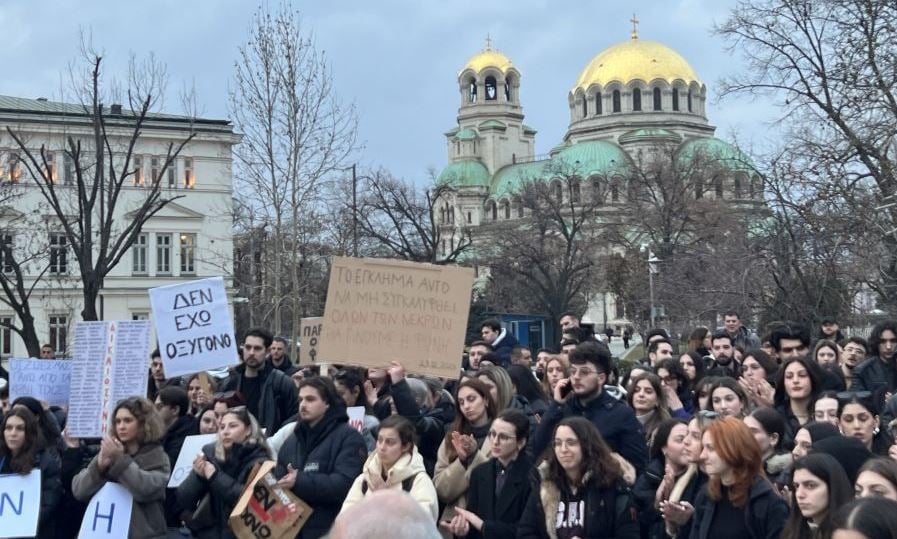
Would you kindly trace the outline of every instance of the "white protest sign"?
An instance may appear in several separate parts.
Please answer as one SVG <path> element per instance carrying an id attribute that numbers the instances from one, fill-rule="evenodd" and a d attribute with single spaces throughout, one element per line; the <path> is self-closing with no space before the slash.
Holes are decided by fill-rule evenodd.
<path id="1" fill-rule="evenodd" d="M 192 470 L 193 462 L 197 455 L 200 453 L 203 446 L 216 441 L 217 434 L 210 434 L 187 436 L 184 440 L 182 447 L 172 471 L 167 487 L 170 488 L 177 488 L 186 478 Z"/>
<path id="2" fill-rule="evenodd" d="M 158 341 L 166 375 L 169 378 L 236 364 L 239 360 L 223 277 L 215 277 L 149 289 L 150 300 L 155 320 Z"/>
<path id="3" fill-rule="evenodd" d="M 69 402 L 71 372 L 73 363 L 69 360 L 25 359 L 11 358 L 9 364 L 10 402 L 14 401 L 20 396 L 29 396 L 39 400 L 45 401 L 52 406 L 68 406 Z"/>
<path id="4" fill-rule="evenodd" d="M 354 428 L 360 433 L 362 433 L 364 426 L 364 422 L 365 408 L 362 406 L 346 407 L 350 426 Z"/>
<path id="5" fill-rule="evenodd" d="M 124 487 L 114 482 L 107 482 L 91 499 L 84 514 L 78 537 L 80 539 L 117 539 L 128 537 L 133 501 L 132 494 Z"/>
<path id="6" fill-rule="evenodd" d="M 97 438 L 104 435 L 108 427 L 111 412 L 119 400 L 136 395 L 143 396 L 146 392 L 149 363 L 150 323 L 146 320 L 132 321 L 101 321 L 76 323 L 74 332 L 70 403 L 67 425 L 70 436 L 84 438 Z"/>
<path id="7" fill-rule="evenodd" d="M 33 537 L 37 534 L 40 506 L 41 482 L 41 474 L 39 469 L 35 469 L 28 475 L 13 474 L 0 476 L 0 529 L 5 537 Z"/>

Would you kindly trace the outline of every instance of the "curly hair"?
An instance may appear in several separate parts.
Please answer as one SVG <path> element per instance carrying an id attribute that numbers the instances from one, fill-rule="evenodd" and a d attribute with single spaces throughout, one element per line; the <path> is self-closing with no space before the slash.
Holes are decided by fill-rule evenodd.
<path id="1" fill-rule="evenodd" d="M 30 473 L 35 465 L 37 453 L 43 448 L 44 443 L 39 427 L 37 417 L 28 409 L 19 405 L 11 409 L 2 420 L 2 431 L 5 432 L 7 424 L 11 418 L 16 417 L 24 422 L 25 441 L 20 450 L 15 454 L 7 445 L 5 435 L 0 437 L 0 459 L 10 459 L 10 470 L 15 473 L 24 474 Z"/>
<path id="2" fill-rule="evenodd" d="M 594 481 L 601 487 L 611 487 L 623 479 L 622 470 L 618 462 L 612 455 L 611 450 L 593 423 L 579 415 L 562 419 L 555 429 L 553 439 L 557 440 L 557 432 L 562 427 L 566 427 L 572 430 L 579 443 L 581 449 L 580 480 L 583 484 L 587 481 Z M 556 484 L 566 486 L 568 491 L 571 485 L 566 473 L 556 457 L 555 443 L 547 449 L 544 457 L 548 463 L 545 479 L 552 481 Z"/>
<path id="3" fill-rule="evenodd" d="M 137 439 L 139 445 L 142 446 L 149 443 L 159 442 L 163 437 L 165 433 L 165 426 L 153 403 L 143 397 L 133 396 L 121 400 L 117 403 L 111 415 L 109 428 L 110 432 L 115 432 L 115 419 L 119 410 L 124 409 L 133 415 L 136 419 L 139 427 Z"/>

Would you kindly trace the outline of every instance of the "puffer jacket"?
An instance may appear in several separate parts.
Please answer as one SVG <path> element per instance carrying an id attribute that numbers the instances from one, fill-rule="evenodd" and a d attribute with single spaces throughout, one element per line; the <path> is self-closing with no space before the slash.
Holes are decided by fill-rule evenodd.
<path id="1" fill-rule="evenodd" d="M 100 470 L 97 463 L 98 457 L 93 458 L 87 467 L 75 476 L 72 482 L 72 493 L 78 501 L 87 502 L 109 481 L 115 482 L 126 488 L 133 497 L 133 501 L 128 538 L 133 539 L 164 539 L 166 535 L 166 524 L 163 506 L 166 485 L 169 479 L 170 471 L 169 460 L 160 443 L 154 442 L 142 445 L 134 455 L 125 454 L 115 460 L 105 472 Z"/>
<path id="2" fill-rule="evenodd" d="M 437 494 L 432 481 L 427 474 L 424 465 L 423 459 L 415 447 L 412 453 L 402 455 L 386 474 L 386 488 L 399 490 L 403 489 L 403 482 L 413 478 L 408 494 L 426 511 L 431 515 L 435 523 L 438 516 L 438 507 Z M 361 501 L 367 493 L 371 492 L 370 488 L 365 488 L 365 484 L 370 484 L 370 476 L 382 476 L 382 467 L 379 456 L 376 452 L 371 454 L 364 466 L 364 472 L 356 478 L 343 504 L 341 513 Z"/>
<path id="3" fill-rule="evenodd" d="M 254 465 L 269 458 L 266 449 L 257 444 L 234 444 L 223 462 L 215 457 L 215 442 L 203 446 L 202 451 L 207 461 L 213 464 L 217 470 L 210 480 L 198 475 L 193 470 L 177 489 L 177 505 L 188 510 L 199 511 L 194 513 L 191 528 L 197 539 L 230 539 L 235 537 L 228 526 L 229 515 L 238 502 L 244 487 L 250 479 L 249 475 Z M 209 502 L 201 503 L 207 494 Z M 207 527 L 199 523 L 211 523 Z"/>
<path id="4" fill-rule="evenodd" d="M 327 533 L 336 517 L 355 478 L 362 472 L 367 456 L 365 444 L 361 434 L 349 425 L 345 407 L 337 403 L 330 406 L 322 419 L 313 428 L 301 420 L 291 435 L 285 440 L 278 453 L 277 478 L 287 474 L 287 466 L 292 465 L 298 472 L 296 481 L 292 491 L 313 508 L 313 512 L 299 534 L 298 539 L 317 539 Z"/>

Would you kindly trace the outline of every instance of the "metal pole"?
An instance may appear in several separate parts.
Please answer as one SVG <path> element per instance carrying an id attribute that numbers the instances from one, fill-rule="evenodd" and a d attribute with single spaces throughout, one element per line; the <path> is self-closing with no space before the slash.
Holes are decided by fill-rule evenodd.
<path id="1" fill-rule="evenodd" d="M 358 223 L 357 218 L 357 186 L 356 165 L 352 164 L 352 205 L 353 229 L 352 227 L 353 235 L 353 256 L 358 258 L 358 249 L 357 226 Z"/>
<path id="2" fill-rule="evenodd" d="M 653 257 L 653 253 L 649 250 L 648 255 L 649 288 L 650 300 L 650 321 L 652 330 L 655 326 L 655 306 L 654 291 L 653 272 L 651 266 L 652 261 Z"/>

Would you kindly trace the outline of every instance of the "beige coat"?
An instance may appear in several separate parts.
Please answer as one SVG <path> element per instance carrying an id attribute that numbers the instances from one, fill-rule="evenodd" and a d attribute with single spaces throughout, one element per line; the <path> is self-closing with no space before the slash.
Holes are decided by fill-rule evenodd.
<path id="1" fill-rule="evenodd" d="M 438 505 L 436 489 L 426 471 L 423 460 L 415 447 L 412 454 L 405 454 L 390 468 L 386 478 L 387 488 L 401 490 L 403 481 L 410 477 L 414 476 L 414 480 L 408 493 L 426 511 L 431 515 L 435 523 L 438 516 Z M 382 467 L 376 451 L 370 455 L 365 464 L 364 470 L 355 480 L 345 500 L 340 512 L 341 513 L 361 501 L 365 496 L 362 487 L 364 482 L 372 475 L 382 476 Z M 373 492 L 368 488 L 367 493 Z"/>
<path id="2" fill-rule="evenodd" d="M 450 521 L 455 514 L 454 507 L 466 508 L 466 496 L 469 485 L 469 481 L 472 470 L 481 464 L 489 460 L 491 456 L 491 440 L 487 437 L 479 451 L 474 455 L 466 468 L 459 459 L 449 460 L 446 448 L 446 439 L 440 444 L 437 454 L 437 460 L 434 471 L 434 484 L 439 498 L 446 506 L 439 521 Z M 445 530 L 441 530 L 444 537 L 452 537 Z"/>

